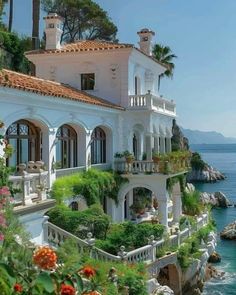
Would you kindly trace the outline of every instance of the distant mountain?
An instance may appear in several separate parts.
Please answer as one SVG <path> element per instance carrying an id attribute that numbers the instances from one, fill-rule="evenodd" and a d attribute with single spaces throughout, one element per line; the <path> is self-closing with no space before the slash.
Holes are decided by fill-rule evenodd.
<path id="1" fill-rule="evenodd" d="M 214 131 L 204 132 L 206 131 L 193 130 L 181 128 L 182 131 L 185 137 L 187 137 L 189 141 L 189 144 L 229 144 L 236 143 L 236 138 L 226 137 L 224 136 L 220 133 Z"/>

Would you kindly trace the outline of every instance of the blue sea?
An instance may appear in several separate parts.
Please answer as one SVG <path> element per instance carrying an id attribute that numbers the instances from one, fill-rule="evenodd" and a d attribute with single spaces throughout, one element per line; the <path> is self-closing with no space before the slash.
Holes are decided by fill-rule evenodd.
<path id="1" fill-rule="evenodd" d="M 236 204 L 236 144 L 224 144 L 210 145 L 204 144 L 206 145 L 192 145 L 191 149 L 200 153 L 203 159 L 211 165 L 219 170 L 226 175 L 227 179 L 216 183 L 206 184 L 198 184 L 196 185 L 199 190 L 209 192 L 221 191 L 227 195 L 230 199 L 230 200 Z M 221 240 L 218 234 L 218 239 L 217 252 L 219 252 L 222 258 L 222 262 L 215 265 L 219 270 L 225 272 L 225 274 L 222 280 L 213 279 L 206 283 L 203 295 L 236 295 L 236 241 L 229 241 Z M 232 207 L 227 209 L 213 209 L 213 216 L 217 224 L 217 229 L 218 233 L 222 230 L 224 226 L 236 220 L 236 208 Z"/>

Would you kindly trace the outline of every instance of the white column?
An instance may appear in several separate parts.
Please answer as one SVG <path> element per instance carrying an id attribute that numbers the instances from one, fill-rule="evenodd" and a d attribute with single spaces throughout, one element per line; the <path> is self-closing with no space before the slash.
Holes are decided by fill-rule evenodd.
<path id="1" fill-rule="evenodd" d="M 169 153 L 172 151 L 171 140 L 171 139 L 169 136 L 166 140 L 166 152 Z"/>
<path id="2" fill-rule="evenodd" d="M 126 201 L 127 205 L 128 219 L 131 219 L 130 209 L 129 209 L 130 207 L 133 203 L 133 188 L 132 191 L 131 189 L 127 195 L 127 203 Z"/>
<path id="3" fill-rule="evenodd" d="M 156 153 L 160 153 L 159 141 L 159 137 L 160 136 L 156 135 L 154 137 L 154 152 Z"/>
<path id="4" fill-rule="evenodd" d="M 86 145 L 85 158 L 85 162 L 86 170 L 88 170 L 91 166 L 91 140 L 92 130 L 90 130 L 90 131 L 86 133 L 85 139 Z"/>
<path id="5" fill-rule="evenodd" d="M 56 178 L 55 168 L 54 166 L 56 162 L 56 133 L 57 129 L 55 128 L 50 128 L 49 127 L 48 132 L 43 132 L 42 139 L 42 159 L 44 162 L 47 168 L 48 172 L 48 186 L 51 187 Z"/>
<path id="6" fill-rule="evenodd" d="M 160 138 L 160 153 L 163 153 L 161 154 L 165 153 L 165 138 L 166 137 L 162 136 Z"/>
<path id="7" fill-rule="evenodd" d="M 182 214 L 182 207 L 181 192 L 179 183 L 176 183 L 173 188 L 172 192 L 173 210 L 173 221 L 175 222 L 179 222 L 179 220 Z"/>
<path id="8" fill-rule="evenodd" d="M 147 160 L 152 160 L 152 134 L 150 133 L 148 134 L 146 134 L 146 148 Z"/>
<path id="9" fill-rule="evenodd" d="M 159 200 L 158 198 L 158 216 L 160 216 L 160 218 L 161 224 L 167 227 L 168 227 L 168 204 L 167 200 Z"/>

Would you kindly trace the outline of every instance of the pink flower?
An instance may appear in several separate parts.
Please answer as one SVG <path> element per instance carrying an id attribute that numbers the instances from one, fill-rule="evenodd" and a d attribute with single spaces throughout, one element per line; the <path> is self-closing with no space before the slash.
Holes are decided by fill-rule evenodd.
<path id="1" fill-rule="evenodd" d="M 0 226 L 5 227 L 6 227 L 6 220 L 3 214 L 1 212 L 0 215 Z"/>
<path id="2" fill-rule="evenodd" d="M 1 232 L 0 234 L 0 241 L 3 241 L 4 240 L 4 236 Z"/>
<path id="3" fill-rule="evenodd" d="M 9 188 L 10 187 L 4 186 L 0 188 L 0 195 L 5 196 L 10 196 L 11 194 Z"/>

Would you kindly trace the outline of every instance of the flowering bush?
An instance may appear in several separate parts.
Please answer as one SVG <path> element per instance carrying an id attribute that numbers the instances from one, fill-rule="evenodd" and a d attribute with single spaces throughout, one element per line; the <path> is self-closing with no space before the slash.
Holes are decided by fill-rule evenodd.
<path id="1" fill-rule="evenodd" d="M 56 268 L 57 256 L 55 252 L 49 247 L 48 246 L 44 246 L 39 248 L 34 252 L 33 258 L 33 262 L 40 268 L 46 270 L 52 270 Z"/>

